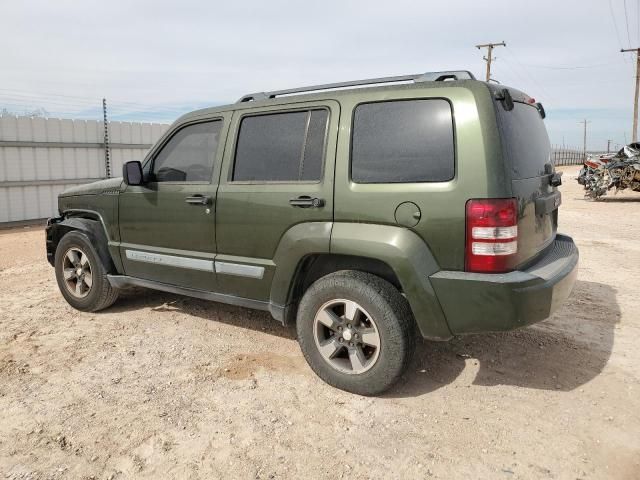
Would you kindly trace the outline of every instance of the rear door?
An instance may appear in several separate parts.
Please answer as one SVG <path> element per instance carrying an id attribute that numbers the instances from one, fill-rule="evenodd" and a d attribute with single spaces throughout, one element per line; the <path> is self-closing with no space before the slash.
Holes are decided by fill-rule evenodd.
<path id="1" fill-rule="evenodd" d="M 557 228 L 558 209 L 561 199 L 558 189 L 550 184 L 554 171 L 551 159 L 551 148 L 544 122 L 536 105 L 515 100 L 513 110 L 506 110 L 498 101 L 496 104 L 498 123 L 507 173 L 511 177 L 513 194 L 518 200 L 519 211 L 518 234 L 518 265 L 526 262 L 542 251 L 553 242 Z"/>
<path id="2" fill-rule="evenodd" d="M 215 261 L 220 292 L 246 298 L 265 301 L 269 299 L 271 282 L 276 266 L 272 260 L 281 239 L 291 227 L 304 222 L 333 221 L 333 180 L 339 113 L 339 104 L 334 101 L 296 103 L 292 105 L 245 109 L 234 112 L 218 192 L 216 226 L 218 253 Z"/>

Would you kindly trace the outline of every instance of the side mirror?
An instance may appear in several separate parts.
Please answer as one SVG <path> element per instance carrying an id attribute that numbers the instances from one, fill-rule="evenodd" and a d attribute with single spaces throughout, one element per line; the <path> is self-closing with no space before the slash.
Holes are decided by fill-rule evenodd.
<path id="1" fill-rule="evenodd" d="M 143 184 L 143 173 L 142 166 L 140 161 L 128 161 L 123 166 L 123 176 L 124 182 L 128 185 L 136 186 Z"/>

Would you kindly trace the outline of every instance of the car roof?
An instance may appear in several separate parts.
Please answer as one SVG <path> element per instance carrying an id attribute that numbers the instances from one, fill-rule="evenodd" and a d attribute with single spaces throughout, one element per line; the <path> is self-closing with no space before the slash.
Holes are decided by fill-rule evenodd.
<path id="1" fill-rule="evenodd" d="M 201 109 L 183 115 L 179 120 L 181 122 L 223 112 L 245 109 L 260 106 L 284 105 L 306 101 L 337 100 L 358 93 L 372 93 L 380 91 L 396 91 L 431 88 L 437 88 L 457 86 L 461 87 L 486 83 L 477 80 L 469 71 L 458 71 L 432 72 L 421 74 L 377 78 L 303 87 L 267 92 L 262 92 L 247 94 L 243 96 L 235 103 Z"/>

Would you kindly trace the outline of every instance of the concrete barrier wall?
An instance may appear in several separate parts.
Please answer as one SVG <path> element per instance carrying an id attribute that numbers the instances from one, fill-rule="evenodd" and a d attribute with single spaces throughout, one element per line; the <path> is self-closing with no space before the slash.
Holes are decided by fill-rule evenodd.
<path id="1" fill-rule="evenodd" d="M 73 185 L 85 183 L 107 177 L 104 147 L 104 127 L 101 121 L 1 116 L 0 121 L 0 223 L 24 221 L 49 217 L 56 214 L 58 193 Z M 109 122 L 110 155 L 110 177 L 121 176 L 122 163 L 131 160 L 142 160 L 148 150 L 169 126 L 164 124 L 121 122 Z"/>

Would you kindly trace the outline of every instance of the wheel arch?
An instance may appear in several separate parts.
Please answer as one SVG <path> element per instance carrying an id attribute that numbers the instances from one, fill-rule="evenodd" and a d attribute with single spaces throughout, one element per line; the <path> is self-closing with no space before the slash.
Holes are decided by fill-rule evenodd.
<path id="1" fill-rule="evenodd" d="M 117 269 L 113 259 L 108 248 L 108 239 L 105 230 L 104 224 L 99 214 L 92 212 L 82 212 L 75 214 L 68 214 L 62 217 L 49 220 L 46 232 L 46 238 L 47 258 L 49 263 L 54 267 L 56 249 L 61 239 L 68 233 L 74 231 L 82 232 L 91 240 L 102 263 L 105 270 L 109 273 L 116 273 Z"/>
<path id="2" fill-rule="evenodd" d="M 426 242 L 417 234 L 409 229 L 395 225 L 391 225 L 336 222 L 333 227 L 331 241 L 331 252 L 336 254 L 357 255 L 365 254 L 389 265 L 397 277 L 403 294 L 407 299 L 419 329 L 423 337 L 436 340 L 449 340 L 452 335 L 434 289 L 428 276 L 440 271 L 440 267 Z"/>
<path id="3" fill-rule="evenodd" d="M 286 324 L 295 322 L 297 303 L 306 289 L 318 278 L 338 270 L 353 270 L 371 273 L 388 281 L 406 296 L 421 333 L 426 338 L 445 340 L 452 336 L 434 290 L 428 277 L 440 269 L 428 246 L 417 234 L 406 228 L 390 225 L 343 223 L 330 224 L 330 240 L 322 235 L 322 243 L 315 239 L 315 249 L 311 248 L 314 238 L 304 237 L 305 230 L 301 230 L 294 249 L 290 244 L 281 245 L 275 258 L 276 268 L 271 294 L 271 305 L 281 305 L 280 319 Z"/>
<path id="4" fill-rule="evenodd" d="M 344 270 L 360 271 L 373 274 L 389 282 L 398 290 L 402 291 L 402 287 L 397 276 L 391 267 L 380 259 L 355 255 L 328 253 L 317 253 L 307 255 L 300 259 L 293 275 L 287 297 L 287 303 L 296 303 L 308 288 L 317 280 L 331 273 Z"/>

